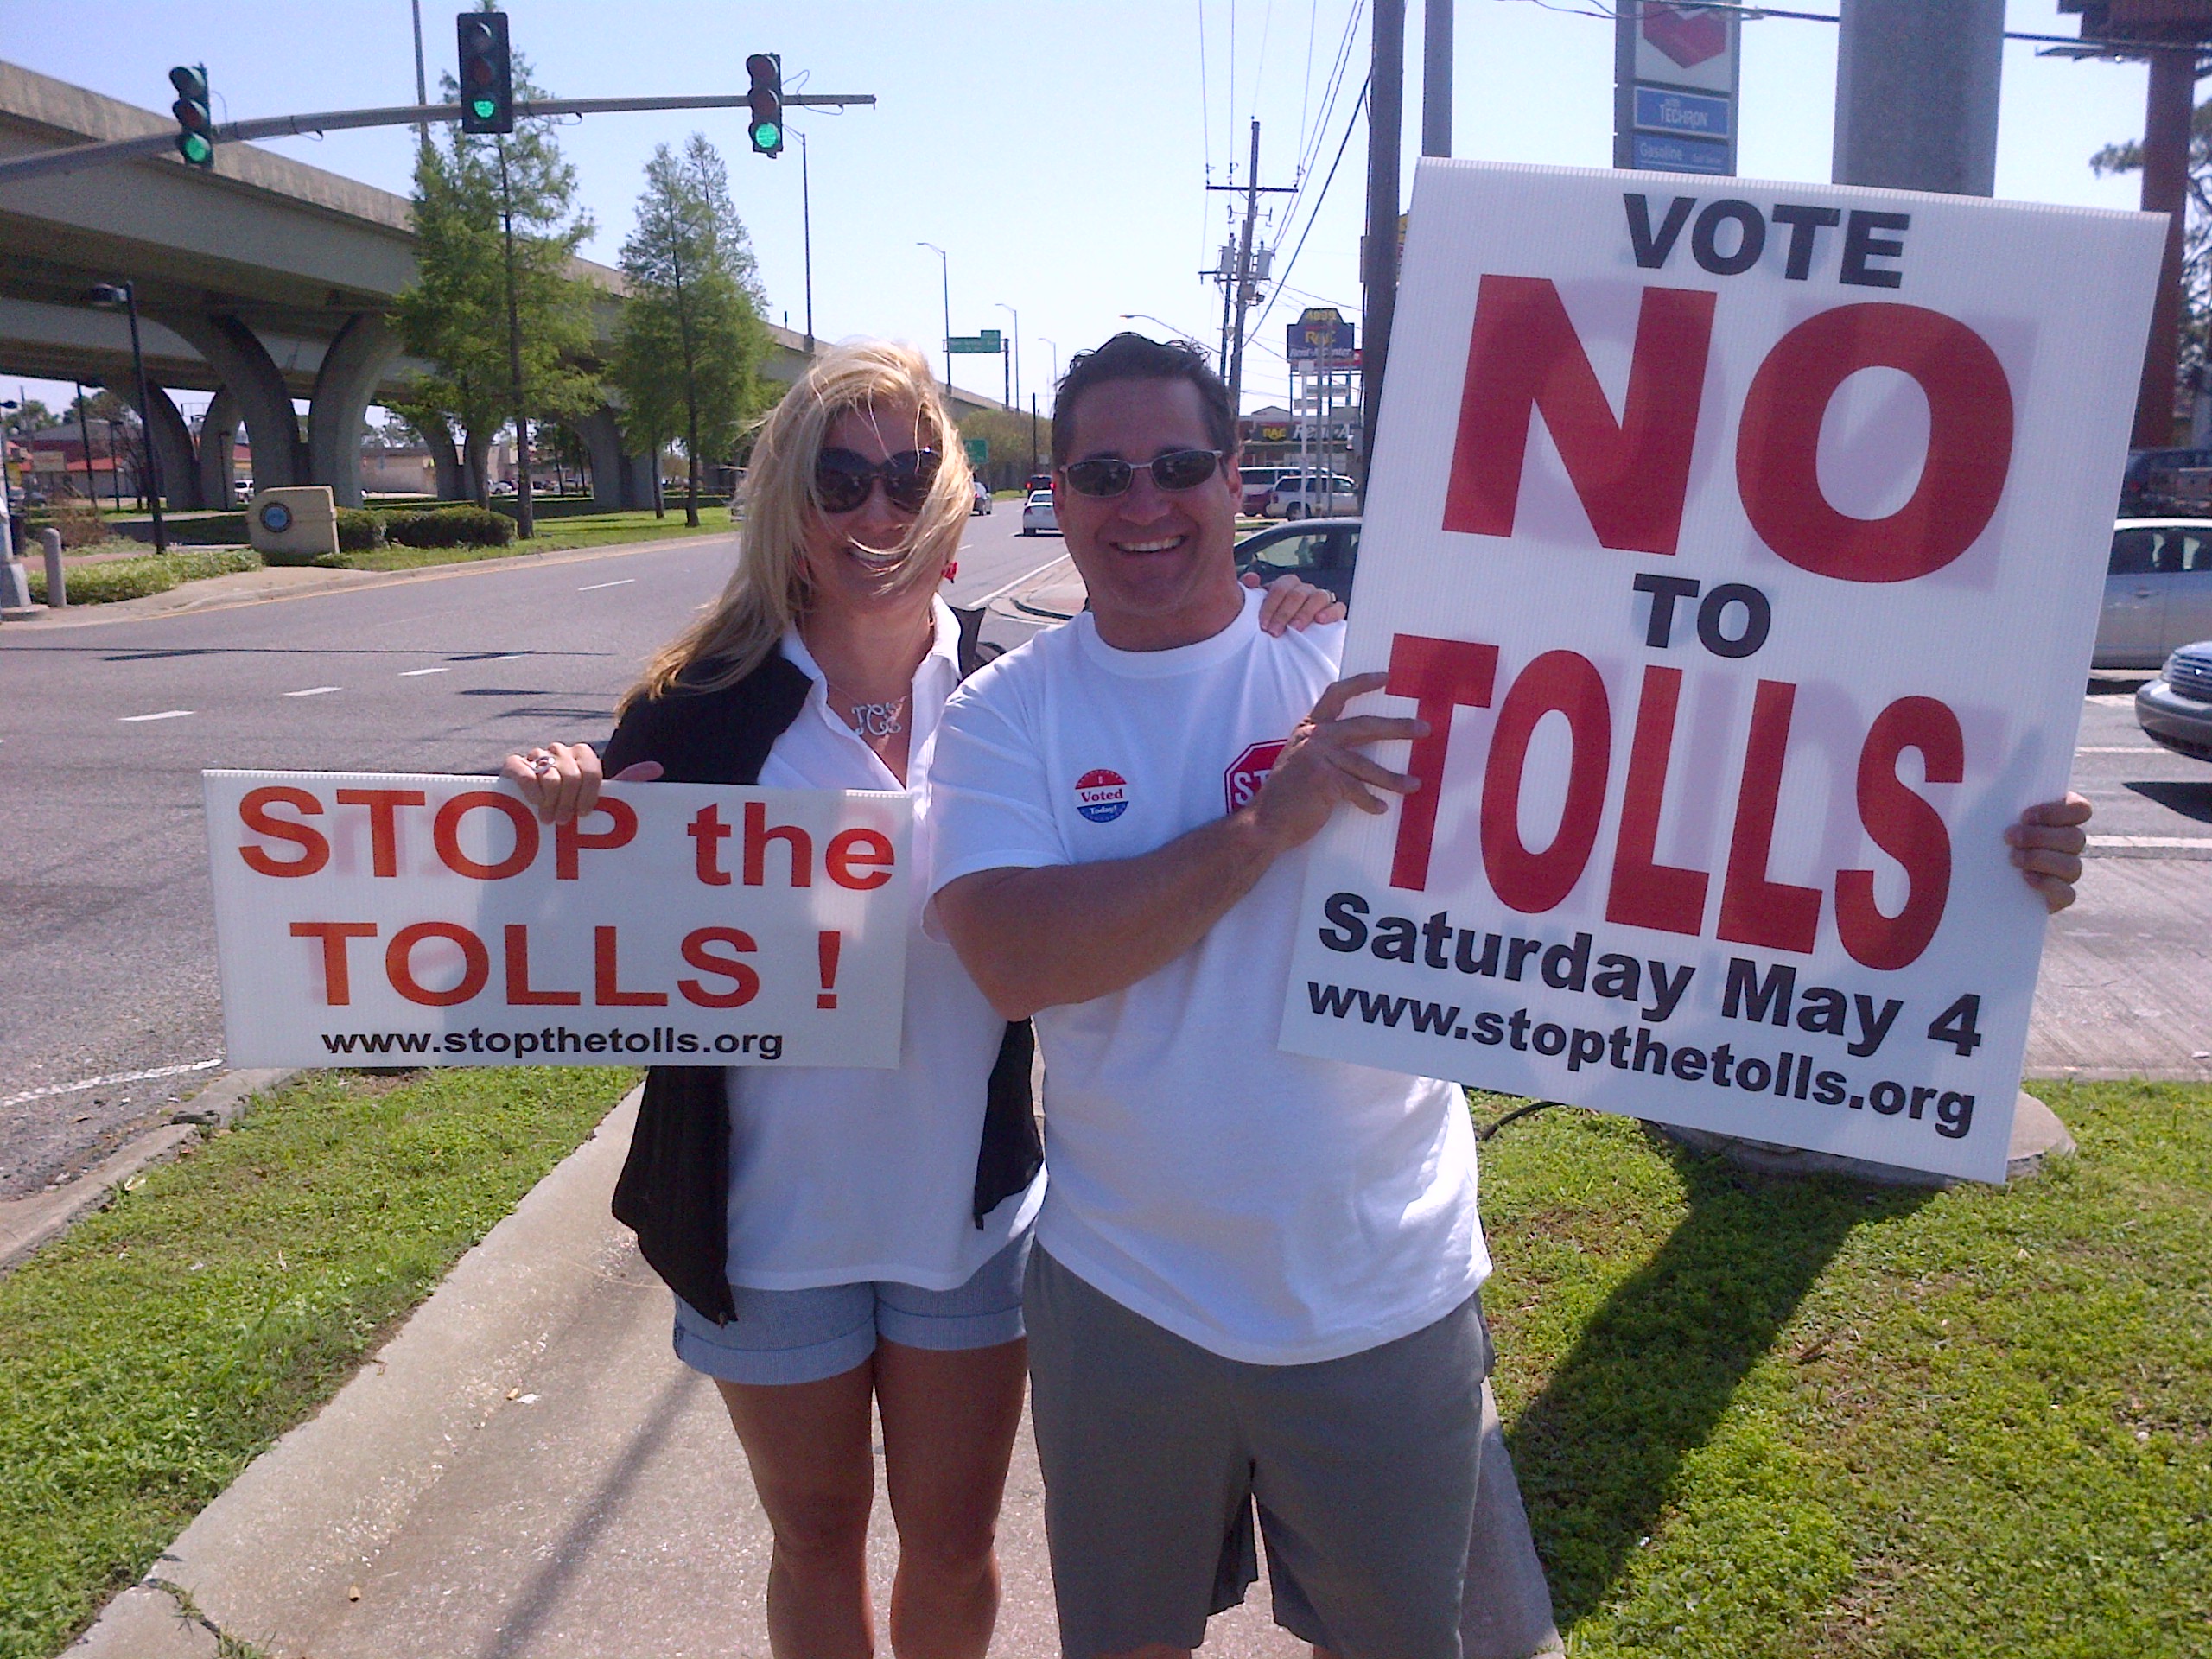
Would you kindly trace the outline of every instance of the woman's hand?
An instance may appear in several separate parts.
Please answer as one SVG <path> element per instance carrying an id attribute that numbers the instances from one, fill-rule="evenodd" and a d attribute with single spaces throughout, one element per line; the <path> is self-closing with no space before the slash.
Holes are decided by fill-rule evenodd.
<path id="1" fill-rule="evenodd" d="M 543 822 L 557 824 L 588 815 L 595 808 L 603 780 L 599 758 L 591 746 L 556 744 L 531 749 L 526 754 L 506 756 L 501 774 L 512 783 Z M 659 762 L 648 760 L 636 763 L 616 774 L 615 782 L 649 782 L 661 778 L 664 769 Z"/>
<path id="2" fill-rule="evenodd" d="M 1325 589 L 1313 586 L 1287 572 L 1266 586 L 1267 597 L 1263 602 L 1258 623 L 1265 632 L 1277 637 L 1293 629 L 1301 632 L 1313 625 L 1339 622 L 1347 615 L 1346 607 Z M 1256 571 L 1247 571 L 1241 580 L 1246 588 L 1259 589 L 1262 585 Z"/>
<path id="3" fill-rule="evenodd" d="M 2070 791 L 2061 799 L 2029 807 L 2005 832 L 2012 861 L 2021 872 L 2024 880 L 2041 895 L 2050 912 L 2056 913 L 2072 904 L 2083 867 L 2081 856 L 2088 837 L 2081 827 L 2092 817 L 2092 804 L 2079 793 Z"/>

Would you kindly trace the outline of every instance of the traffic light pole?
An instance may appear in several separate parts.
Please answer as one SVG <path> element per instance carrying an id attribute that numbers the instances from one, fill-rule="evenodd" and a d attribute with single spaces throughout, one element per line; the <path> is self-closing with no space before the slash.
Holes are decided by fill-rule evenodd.
<path id="1" fill-rule="evenodd" d="M 518 531 L 525 540 L 535 534 L 529 424 L 524 401 L 524 384 L 512 232 L 511 191 L 504 138 L 496 141 L 499 159 L 505 257 L 511 379 L 516 438 Z"/>
<path id="2" fill-rule="evenodd" d="M 365 109 L 262 118 L 217 125 L 210 136 L 218 143 L 383 126 L 423 125 L 459 122 L 465 112 L 459 103 Z M 175 134 L 168 131 L 148 137 L 64 148 L 0 162 L 0 183 L 64 174 L 162 154 L 174 149 Z M 715 96 L 517 100 L 512 106 L 517 119 L 609 113 L 749 107 L 747 96 Z M 791 94 L 781 100 L 786 107 L 875 105 L 874 94 Z"/>

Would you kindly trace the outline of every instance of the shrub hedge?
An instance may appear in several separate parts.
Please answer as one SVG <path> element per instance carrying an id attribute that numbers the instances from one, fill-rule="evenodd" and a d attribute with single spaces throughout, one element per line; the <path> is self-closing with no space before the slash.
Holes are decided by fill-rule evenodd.
<path id="1" fill-rule="evenodd" d="M 499 512 L 469 505 L 450 505 L 427 511 L 384 515 L 384 532 L 388 542 L 413 548 L 444 548 L 467 546 L 505 546 L 516 537 L 516 524 Z"/>
<path id="2" fill-rule="evenodd" d="M 67 594 L 71 605 L 115 602 L 165 592 L 184 582 L 260 569 L 263 559 L 250 549 L 174 552 L 142 558 L 122 559 L 79 566 L 67 572 Z M 41 564 L 30 564 L 28 572 L 33 599 L 42 603 L 46 599 L 45 573 Z"/>

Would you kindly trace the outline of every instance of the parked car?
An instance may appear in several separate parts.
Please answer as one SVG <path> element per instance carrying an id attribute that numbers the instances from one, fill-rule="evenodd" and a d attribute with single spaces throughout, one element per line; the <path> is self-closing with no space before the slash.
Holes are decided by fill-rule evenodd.
<path id="1" fill-rule="evenodd" d="M 1262 516 L 1295 520 L 1335 515 L 1346 507 L 1357 507 L 1357 493 L 1353 480 L 1341 474 L 1293 472 L 1282 475 L 1270 493 Z"/>
<path id="2" fill-rule="evenodd" d="M 2186 513 L 2192 509 L 2183 502 L 2205 499 L 2207 468 L 2212 468 L 2212 450 L 2177 447 L 2132 449 L 2124 469 L 2119 511 L 2124 516 L 2144 516 L 2153 513 Z"/>
<path id="3" fill-rule="evenodd" d="M 510 480 L 498 480 L 491 483 L 488 491 L 488 495 L 503 497 L 517 495 L 517 486 Z"/>
<path id="4" fill-rule="evenodd" d="M 1270 496 L 1276 484 L 1294 469 L 1276 466 L 1245 466 L 1239 468 L 1242 483 L 1241 511 L 1247 516 L 1263 516 Z"/>
<path id="5" fill-rule="evenodd" d="M 1265 583 L 1284 574 L 1294 575 L 1349 603 L 1361 533 L 1361 520 L 1355 517 L 1309 519 L 1255 531 L 1236 543 L 1235 553 L 1237 574 L 1255 571 Z"/>
<path id="6" fill-rule="evenodd" d="M 2159 677 L 2145 683 L 2136 694 L 2136 710 L 2139 724 L 2146 735 L 2171 750 L 2201 760 L 2212 761 L 2212 639 L 2204 639 L 2177 648 L 2166 661 Z"/>
<path id="7" fill-rule="evenodd" d="M 971 479 L 973 494 L 971 505 L 971 516 L 992 513 L 994 508 L 994 501 L 990 492 L 980 479 Z"/>
<path id="8" fill-rule="evenodd" d="M 1036 533 L 1058 533 L 1059 529 L 1052 493 L 1049 489 L 1038 489 L 1031 492 L 1022 511 L 1021 534 L 1026 536 Z"/>
<path id="9" fill-rule="evenodd" d="M 2116 521 L 2093 662 L 2098 668 L 2156 668 L 2181 645 L 2212 636 L 2212 519 L 2124 518 Z"/>

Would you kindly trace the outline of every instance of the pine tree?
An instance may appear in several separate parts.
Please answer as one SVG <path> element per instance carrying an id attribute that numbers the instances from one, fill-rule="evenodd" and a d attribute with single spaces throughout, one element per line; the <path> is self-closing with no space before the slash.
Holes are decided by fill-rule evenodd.
<path id="1" fill-rule="evenodd" d="M 743 422 L 764 404 L 758 369 L 769 341 L 759 315 L 764 303 L 748 238 L 730 200 L 725 163 L 703 134 L 694 133 L 679 157 L 664 143 L 648 163 L 635 228 L 622 247 L 621 264 L 628 284 L 609 375 L 625 398 L 622 423 L 629 445 L 658 454 L 665 442 L 681 435 L 687 461 L 686 524 L 697 525 L 702 458 L 729 454 Z"/>

